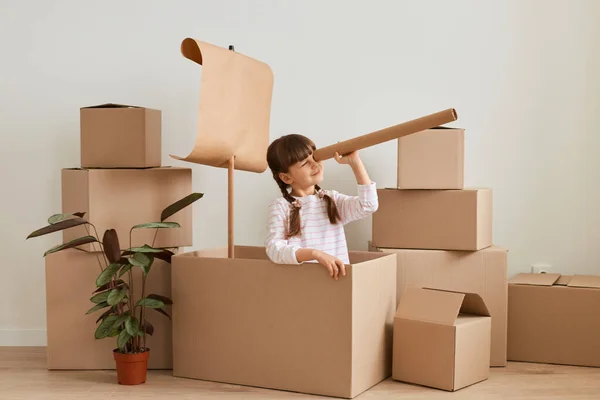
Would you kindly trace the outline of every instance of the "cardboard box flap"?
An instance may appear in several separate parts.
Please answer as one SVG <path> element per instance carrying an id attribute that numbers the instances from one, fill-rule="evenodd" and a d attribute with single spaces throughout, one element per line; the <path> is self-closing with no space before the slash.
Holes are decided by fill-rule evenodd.
<path id="1" fill-rule="evenodd" d="M 572 275 L 561 275 L 559 279 L 555 282 L 555 285 L 562 286 L 568 286 L 568 285 L 573 277 Z"/>
<path id="2" fill-rule="evenodd" d="M 414 320 L 450 326 L 454 325 L 465 296 L 466 294 L 425 288 L 408 287 L 400 301 L 396 314 L 396 318 Z"/>
<path id="3" fill-rule="evenodd" d="M 461 314 L 466 314 L 484 316 L 490 316 L 490 313 L 486 305 L 481 296 L 477 294 L 473 293 L 465 293 L 465 297 L 464 297 L 460 311 Z"/>
<path id="4" fill-rule="evenodd" d="M 520 273 L 514 277 L 508 282 L 511 284 L 531 285 L 540 286 L 551 286 L 555 284 L 561 275 L 556 273 L 552 274 L 547 273 L 543 274 L 527 273 Z"/>
<path id="5" fill-rule="evenodd" d="M 114 103 L 105 103 L 103 104 L 95 105 L 83 107 L 80 108 L 82 109 L 103 108 L 142 108 L 138 106 L 120 104 Z"/>
<path id="6" fill-rule="evenodd" d="M 594 288 L 600 289 L 600 276 L 594 275 L 574 275 L 570 280 L 567 285 L 569 287 Z"/>

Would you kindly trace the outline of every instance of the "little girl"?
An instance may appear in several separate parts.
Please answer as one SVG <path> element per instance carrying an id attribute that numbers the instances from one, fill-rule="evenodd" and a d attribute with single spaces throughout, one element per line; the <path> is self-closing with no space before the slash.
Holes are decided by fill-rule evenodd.
<path id="1" fill-rule="evenodd" d="M 350 165 L 358 183 L 358 196 L 349 196 L 333 191 L 325 191 L 318 186 L 323 180 L 323 164 L 314 160 L 312 154 L 316 147 L 310 139 L 298 134 L 290 134 L 277 139 L 270 144 L 267 151 L 267 163 L 284 197 L 274 199 L 269 208 L 268 233 L 265 244 L 268 257 L 274 262 L 288 264 L 299 264 L 303 262 L 318 262 L 327 268 L 331 277 L 337 280 L 340 273 L 345 276 L 345 264 L 349 264 L 348 250 L 343 226 L 349 222 L 364 218 L 378 209 L 378 200 L 375 182 L 371 182 L 357 151 L 343 157 L 336 153 L 335 159 L 338 163 Z"/>

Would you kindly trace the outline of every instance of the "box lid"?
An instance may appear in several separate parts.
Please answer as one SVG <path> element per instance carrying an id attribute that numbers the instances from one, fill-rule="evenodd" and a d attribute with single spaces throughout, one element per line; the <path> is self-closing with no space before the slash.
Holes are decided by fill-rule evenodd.
<path id="1" fill-rule="evenodd" d="M 424 288 L 408 287 L 405 291 L 400 301 L 396 314 L 396 318 L 415 320 L 450 326 L 454 325 L 459 313 L 484 316 L 491 316 L 483 300 L 479 295 L 472 293 L 457 292 L 430 288 Z"/>
<path id="2" fill-rule="evenodd" d="M 585 288 L 591 288 L 600 289 L 600 276 L 596 275 L 563 275 L 556 273 L 519 273 L 509 281 L 509 284 L 514 285 L 548 286 L 561 286 Z"/>

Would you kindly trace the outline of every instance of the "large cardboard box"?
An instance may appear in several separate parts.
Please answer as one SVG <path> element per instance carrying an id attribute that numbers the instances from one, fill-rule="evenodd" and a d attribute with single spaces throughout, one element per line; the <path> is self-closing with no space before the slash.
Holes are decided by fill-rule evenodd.
<path id="1" fill-rule="evenodd" d="M 370 245 L 370 250 L 397 254 L 397 305 L 408 287 L 428 287 L 436 289 L 474 293 L 482 297 L 492 317 L 490 367 L 504 367 L 507 363 L 507 318 L 508 298 L 507 287 L 508 249 L 494 245 L 482 250 L 472 252 L 466 251 L 431 250 L 376 248 Z"/>
<path id="2" fill-rule="evenodd" d="M 464 128 L 435 127 L 424 131 L 398 138 L 397 183 L 397 189 L 464 189 Z"/>
<path id="3" fill-rule="evenodd" d="M 581 275 L 567 276 L 556 274 L 535 274 L 521 273 L 510 279 L 508 286 L 508 360 L 517 361 L 584 366 L 600 367 L 600 276 Z"/>
<path id="4" fill-rule="evenodd" d="M 378 189 L 379 207 L 372 217 L 372 241 L 374 246 L 379 247 L 457 250 L 479 250 L 492 245 L 492 189 L 478 188 L 457 190 L 414 190 Z"/>
<path id="5" fill-rule="evenodd" d="M 162 210 L 172 203 L 192 193 L 192 174 L 190 168 L 168 167 L 145 169 L 83 169 L 75 168 L 62 170 L 62 209 L 64 213 L 86 211 L 85 219 L 95 226 L 101 240 L 106 229 L 115 229 L 118 235 L 121 249 L 129 248 L 129 234 L 132 227 L 137 224 L 159 221 Z M 153 245 L 157 247 L 180 247 L 192 245 L 192 207 L 186 207 L 166 220 L 180 223 L 181 228 L 155 229 L 135 229 L 132 233 L 132 246 Z M 93 229 L 86 224 L 63 231 L 63 239 L 65 243 L 71 240 L 88 234 L 86 229 Z M 78 247 L 84 250 L 96 251 L 100 248 L 93 243 Z"/>
<path id="6" fill-rule="evenodd" d="M 396 259 L 394 254 L 359 252 L 350 252 L 351 265 L 347 266 L 347 274 L 335 282 L 321 264 L 281 265 L 268 260 L 264 247 L 235 246 L 235 258 L 227 258 L 227 248 L 183 253 L 172 258 L 173 334 L 173 376 L 345 398 L 353 398 L 391 375 L 392 339 L 396 292 Z"/>
<path id="7" fill-rule="evenodd" d="M 396 313 L 394 324 L 393 363 L 393 379 L 450 391 L 454 391 L 487 379 L 489 375 L 491 319 L 484 301 L 477 294 L 452 292 L 426 288 L 409 288 L 404 294 Z"/>
<path id="8" fill-rule="evenodd" d="M 47 339 L 47 368 L 51 370 L 82 370 L 115 369 L 116 365 L 113 356 L 113 351 L 117 346 L 116 337 L 96 340 L 94 336 L 97 326 L 96 322 L 103 310 L 86 315 L 87 311 L 95 305 L 89 300 L 96 289 L 95 281 L 100 273 L 98 257 L 102 258 L 102 253 L 87 252 L 76 249 L 70 249 L 47 255 L 45 261 Z M 172 323 L 167 317 L 152 310 L 148 310 L 148 320 L 154 327 L 153 336 L 147 336 L 147 346 L 151 349 L 148 364 L 149 369 L 172 369 Z M 153 293 L 169 297 L 171 293 L 171 265 L 156 258 L 146 282 L 148 294 Z M 135 282 L 141 282 L 141 269 L 133 268 Z M 141 285 L 133 285 L 139 299 Z M 171 315 L 170 305 L 165 308 Z"/>
<path id="9" fill-rule="evenodd" d="M 152 109 L 135 106 L 114 104 L 104 104 L 80 108 L 80 148 L 81 166 L 85 168 L 132 168 L 157 167 L 161 165 L 161 111 Z"/>

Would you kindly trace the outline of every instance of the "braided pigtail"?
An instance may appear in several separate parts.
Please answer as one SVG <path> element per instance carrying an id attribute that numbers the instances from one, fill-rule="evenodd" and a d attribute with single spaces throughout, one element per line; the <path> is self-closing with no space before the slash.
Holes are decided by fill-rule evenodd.
<path id="1" fill-rule="evenodd" d="M 278 185 L 281 191 L 283 196 L 290 204 L 290 210 L 289 223 L 287 229 L 286 235 L 286 239 L 293 237 L 301 233 L 300 214 L 301 202 L 295 199 L 287 190 L 287 186 L 278 176 L 274 175 L 274 178 Z"/>
<path id="2" fill-rule="evenodd" d="M 320 198 L 325 199 L 327 205 L 327 209 L 328 217 L 331 223 L 334 224 L 341 220 L 337 206 L 333 198 L 327 193 L 323 190 L 317 185 L 315 185 L 315 189 Z"/>

